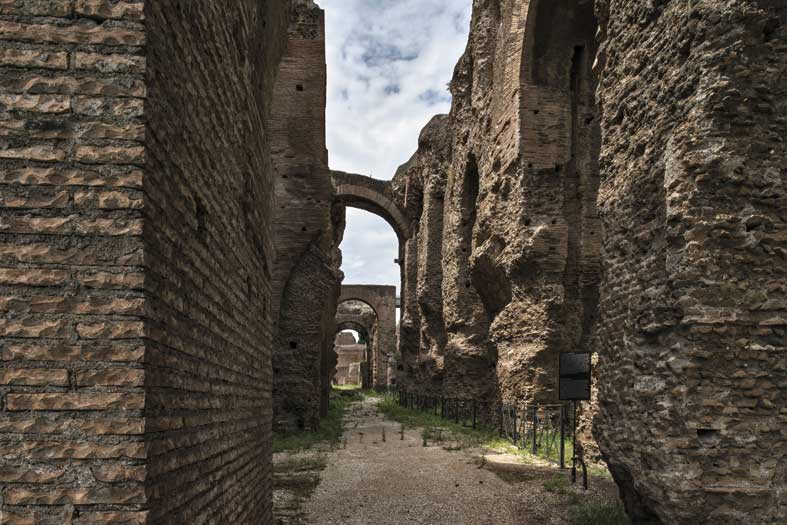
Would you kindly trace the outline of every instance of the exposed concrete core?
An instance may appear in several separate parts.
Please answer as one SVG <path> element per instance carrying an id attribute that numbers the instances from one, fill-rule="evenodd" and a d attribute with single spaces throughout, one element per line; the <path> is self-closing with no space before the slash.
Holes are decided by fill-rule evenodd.
<path id="1" fill-rule="evenodd" d="M 412 190 L 395 194 L 413 224 L 403 255 L 403 315 L 400 330 L 401 384 L 426 391 L 520 404 L 556 402 L 558 354 L 569 350 L 595 353 L 597 390 L 583 415 L 582 438 L 593 455 L 599 453 L 590 436 L 591 416 L 598 410 L 593 431 L 636 519 L 674 523 L 784 520 L 785 437 L 776 430 L 786 423 L 778 401 L 784 397 L 784 302 L 776 298 L 787 287 L 783 245 L 784 163 L 785 105 L 775 63 L 784 58 L 786 7 L 781 3 L 751 0 L 683 2 L 505 0 L 475 3 L 469 44 L 455 71 L 451 115 L 436 117 L 423 131 L 417 153 L 397 172 L 390 187 Z M 407 284 L 418 280 L 417 309 L 413 309 Z M 433 266 L 436 253 L 443 259 L 441 271 Z"/>
<path id="2" fill-rule="evenodd" d="M 376 318 L 375 327 L 371 330 L 373 351 L 367 360 L 369 364 L 371 376 L 370 380 L 371 386 L 378 387 L 388 385 L 388 360 L 394 356 L 396 349 L 396 287 L 380 285 L 342 285 L 339 304 L 344 304 L 349 301 L 356 301 L 364 303 L 372 309 Z M 345 323 L 348 320 L 340 320 Z M 341 315 L 347 312 L 340 312 Z"/>
<path id="3" fill-rule="evenodd" d="M 637 519 L 655 516 L 665 523 L 774 523 L 787 521 L 787 447 L 785 403 L 787 391 L 787 322 L 786 199 L 787 119 L 783 73 L 787 38 L 787 6 L 784 2 L 711 0 L 687 3 L 598 2 L 602 41 L 600 99 L 603 110 L 602 179 L 599 204 L 603 219 L 604 243 L 598 338 L 600 360 L 598 369 L 599 413 L 593 430 L 627 501 L 628 509 Z M 644 59 L 653 49 L 659 49 L 656 60 Z"/>

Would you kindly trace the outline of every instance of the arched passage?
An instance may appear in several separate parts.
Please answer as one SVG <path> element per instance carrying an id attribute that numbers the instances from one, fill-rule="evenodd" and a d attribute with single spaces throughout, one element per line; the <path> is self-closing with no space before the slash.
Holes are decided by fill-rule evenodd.
<path id="1" fill-rule="evenodd" d="M 394 201 L 389 181 L 384 181 L 361 175 L 336 171 L 332 171 L 331 175 L 335 189 L 335 203 L 364 210 L 379 216 L 388 222 L 396 233 L 401 245 L 410 237 L 410 222 L 405 211 L 400 208 Z"/>
<path id="2" fill-rule="evenodd" d="M 384 181 L 361 175 L 332 170 L 331 175 L 335 190 L 334 204 L 356 208 L 377 215 L 388 223 L 397 235 L 398 243 L 398 260 L 400 276 L 400 289 L 403 297 L 407 286 L 405 261 L 408 243 L 413 235 L 412 223 L 406 211 L 397 204 L 390 181 Z M 358 296 L 353 298 L 367 302 L 378 314 L 380 321 L 380 331 L 378 340 L 379 350 L 374 352 L 371 374 L 374 386 L 385 386 L 391 380 L 387 371 L 388 356 L 393 356 L 398 350 L 398 344 L 396 318 L 396 287 L 390 286 L 362 285 L 342 286 L 342 293 L 339 302 L 349 299 L 344 290 L 351 290 Z M 380 290 L 384 290 L 385 301 L 381 302 Z"/>
<path id="3" fill-rule="evenodd" d="M 375 314 L 375 326 L 371 330 L 373 353 L 369 361 L 371 365 L 371 381 L 373 386 L 386 386 L 390 380 L 387 368 L 389 358 L 394 355 L 396 348 L 396 287 L 384 285 L 342 285 L 339 306 L 348 301 L 359 301 L 369 306 Z M 344 322 L 354 322 L 361 325 L 368 325 L 368 321 L 344 318 L 337 313 L 337 325 Z"/>
<path id="4" fill-rule="evenodd" d="M 365 389 L 372 386 L 372 373 L 375 363 L 376 336 L 378 331 L 378 317 L 372 306 L 362 301 L 351 299 L 339 303 L 337 307 L 336 320 L 337 344 L 341 338 L 337 335 L 344 330 L 354 330 L 360 335 L 357 344 L 363 346 L 362 353 L 358 355 L 358 348 L 348 348 L 335 345 L 335 350 L 337 354 L 337 360 L 336 378 L 338 384 L 348 384 L 341 379 L 354 372 L 347 366 L 353 363 L 360 362 L 360 383 Z"/>

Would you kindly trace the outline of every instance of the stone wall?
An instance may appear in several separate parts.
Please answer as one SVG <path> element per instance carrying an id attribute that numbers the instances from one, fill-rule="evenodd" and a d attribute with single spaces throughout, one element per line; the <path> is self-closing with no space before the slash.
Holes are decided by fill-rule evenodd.
<path id="1" fill-rule="evenodd" d="M 778 77 L 785 52 L 785 6 L 769 0 L 682 2 L 507 0 L 475 3 L 468 47 L 457 66 L 451 86 L 453 105 L 444 127 L 452 145 L 440 151 L 428 139 L 395 177 L 393 187 L 422 186 L 422 209 L 407 245 L 404 282 L 419 276 L 420 318 L 410 324 L 423 326 L 419 350 L 407 349 L 411 336 L 399 337 L 404 362 L 402 383 L 445 393 L 521 404 L 555 402 L 559 353 L 567 351 L 594 352 L 597 390 L 583 417 L 583 439 L 590 439 L 589 424 L 595 410 L 594 433 L 635 519 L 676 523 L 784 520 L 785 442 L 780 402 L 784 394 L 784 225 L 785 91 Z M 437 252 L 433 224 L 442 219 L 442 277 L 427 268 Z M 429 178 L 446 179 L 443 203 L 437 203 Z M 433 289 L 442 287 L 441 320 L 436 312 Z M 437 124 L 432 122 L 421 136 L 434 137 Z"/>
<path id="2" fill-rule="evenodd" d="M 276 83 L 271 123 L 273 160 L 277 171 L 275 223 L 276 260 L 273 276 L 273 312 L 275 327 L 273 368 L 274 376 L 274 427 L 283 429 L 318 428 L 320 413 L 327 412 L 335 330 L 334 318 L 341 279 L 338 248 L 343 227 L 343 210 L 333 210 L 333 191 L 325 144 L 325 112 L 326 82 L 324 12 L 310 0 L 296 0 L 286 50 Z"/>
<path id="3" fill-rule="evenodd" d="M 272 171 L 265 118 L 285 37 L 288 5 L 247 3 L 226 9 L 206 1 L 187 3 L 86 0 L 9 0 L 0 5 L 0 106 L 2 114 L 0 149 L 0 285 L 2 289 L 0 444 L 5 458 L 0 479 L 3 523 L 180 523 L 196 521 L 263 522 L 270 520 L 270 300 Z"/>
<path id="4" fill-rule="evenodd" d="M 600 359 L 598 377 L 600 410 L 593 430 L 625 497 L 629 512 L 639 519 L 656 518 L 666 523 L 780 523 L 787 517 L 784 494 L 787 444 L 784 402 L 787 385 L 785 345 L 787 266 L 785 259 L 785 171 L 787 120 L 783 71 L 787 40 L 787 6 L 782 2 L 741 0 L 645 3 L 633 1 L 597 2 L 602 31 L 600 102 L 603 110 L 602 181 L 599 202 L 604 224 L 603 272 L 598 333 Z"/>

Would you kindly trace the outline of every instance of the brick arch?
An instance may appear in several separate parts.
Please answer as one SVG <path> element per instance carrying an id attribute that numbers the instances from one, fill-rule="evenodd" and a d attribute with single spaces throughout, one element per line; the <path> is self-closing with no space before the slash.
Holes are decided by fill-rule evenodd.
<path id="1" fill-rule="evenodd" d="M 337 315 L 337 325 L 336 332 L 338 333 L 347 330 L 353 330 L 363 334 L 369 334 L 370 330 L 367 326 L 359 322 L 351 320 L 339 320 L 339 317 Z"/>
<path id="2" fill-rule="evenodd" d="M 410 222 L 405 211 L 400 208 L 394 201 L 392 188 L 389 181 L 384 181 L 361 175 L 336 171 L 332 171 L 331 175 L 335 190 L 335 203 L 364 210 L 379 216 L 388 222 L 397 234 L 400 244 L 410 238 L 411 233 Z"/>
<path id="3" fill-rule="evenodd" d="M 396 287 L 381 285 L 342 285 L 338 305 L 351 300 L 360 301 L 370 306 L 375 313 L 377 328 L 374 343 L 373 368 L 372 373 L 374 386 L 385 386 L 388 380 L 387 375 L 387 355 L 393 355 L 396 350 Z M 338 317 L 337 323 L 341 321 Z"/>

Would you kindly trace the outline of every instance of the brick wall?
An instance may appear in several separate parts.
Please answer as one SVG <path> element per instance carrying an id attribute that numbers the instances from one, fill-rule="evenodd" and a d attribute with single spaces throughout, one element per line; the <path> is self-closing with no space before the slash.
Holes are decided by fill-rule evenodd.
<path id="1" fill-rule="evenodd" d="M 142 2 L 56 1 L 20 0 L 0 3 L 0 207 L 0 348 L 3 364 L 0 374 L 0 449 L 4 458 L 0 470 L 3 523 L 94 523 L 121 516 L 130 524 L 145 521 L 144 369 L 144 270 L 142 230 L 144 144 L 145 40 Z"/>
<path id="2" fill-rule="evenodd" d="M 270 337 L 271 171 L 264 121 L 287 24 L 286 4 L 245 4 L 227 10 L 209 1 L 187 3 L 86 0 L 14 0 L 0 2 L 0 274 L 0 356 L 0 449 L 4 458 L 0 471 L 3 523 L 193 522 L 196 516 L 223 522 L 264 522 L 269 516 Z"/>
<path id="3" fill-rule="evenodd" d="M 327 412 L 327 406 L 335 325 L 334 320 L 341 276 L 339 272 L 338 248 L 344 211 L 333 207 L 333 193 L 325 143 L 326 76 L 324 12 L 310 0 L 297 0 L 293 5 L 293 14 L 288 36 L 287 48 L 276 83 L 270 124 L 273 135 L 272 152 L 277 174 L 275 183 L 276 199 L 275 217 L 276 260 L 273 272 L 274 356 L 274 426 L 278 428 L 318 428 L 320 413 Z"/>
<path id="4" fill-rule="evenodd" d="M 206 0 L 176 6 L 166 2 L 150 2 L 146 8 L 148 35 L 148 167 L 145 179 L 145 260 L 147 268 L 148 332 L 146 402 L 148 458 L 148 491 L 152 518 L 158 523 L 192 523 L 198 519 L 224 523 L 262 523 L 270 518 L 270 337 L 270 284 L 273 252 L 271 224 L 272 168 L 265 122 L 286 29 L 283 8 L 248 1 L 231 8 Z"/>

